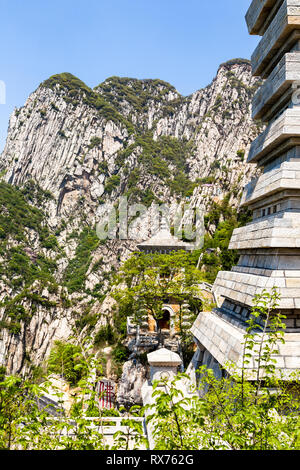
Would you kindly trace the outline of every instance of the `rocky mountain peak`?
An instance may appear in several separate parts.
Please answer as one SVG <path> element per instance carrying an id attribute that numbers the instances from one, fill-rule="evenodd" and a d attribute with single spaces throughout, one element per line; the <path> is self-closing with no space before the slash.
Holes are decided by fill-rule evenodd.
<path id="1" fill-rule="evenodd" d="M 151 128 L 154 121 L 162 117 L 163 113 L 164 107 L 168 103 L 181 100 L 181 96 L 171 84 L 158 79 L 137 79 L 122 77 L 110 77 L 94 89 L 109 102 L 123 115 L 130 119 L 136 125 L 145 130 Z"/>

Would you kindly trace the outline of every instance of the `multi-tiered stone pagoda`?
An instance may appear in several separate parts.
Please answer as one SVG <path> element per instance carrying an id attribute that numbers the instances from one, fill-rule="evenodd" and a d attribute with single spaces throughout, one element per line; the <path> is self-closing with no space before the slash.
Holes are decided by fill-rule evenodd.
<path id="1" fill-rule="evenodd" d="M 276 286 L 280 295 L 279 309 L 287 316 L 286 325 L 285 344 L 279 345 L 280 354 L 276 358 L 278 367 L 287 378 L 291 372 L 300 369 L 300 98 L 300 0 L 253 0 L 246 16 L 249 32 L 262 37 L 252 56 L 253 74 L 265 80 L 253 99 L 253 118 L 262 121 L 266 126 L 265 130 L 252 144 L 247 162 L 256 163 L 262 171 L 261 176 L 246 187 L 242 199 L 242 205 L 250 208 L 253 213 L 253 221 L 246 226 L 234 231 L 229 248 L 239 250 L 240 254 L 238 265 L 233 268 L 231 272 L 220 272 L 214 285 L 213 290 L 218 300 L 218 308 L 212 312 L 200 314 L 192 330 L 199 347 L 199 362 L 202 354 L 217 369 L 219 364 L 226 368 L 226 362 L 234 361 L 237 365 L 241 365 L 242 346 L 246 323 L 250 313 L 254 296 L 265 289 L 269 291 Z"/>

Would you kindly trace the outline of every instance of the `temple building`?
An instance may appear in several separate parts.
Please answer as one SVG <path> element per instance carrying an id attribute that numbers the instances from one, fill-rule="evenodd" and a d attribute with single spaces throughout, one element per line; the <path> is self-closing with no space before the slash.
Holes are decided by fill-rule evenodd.
<path id="1" fill-rule="evenodd" d="M 285 344 L 279 344 L 279 354 L 275 355 L 277 369 L 286 378 L 290 377 L 291 373 L 300 369 L 300 98 L 300 0 L 253 0 L 246 16 L 246 20 L 250 34 L 259 35 L 261 39 L 252 56 L 253 75 L 261 77 L 264 81 L 254 96 L 252 110 L 254 119 L 263 121 L 265 129 L 252 144 L 248 158 L 248 162 L 257 164 L 262 174 L 245 188 L 241 203 L 243 207 L 247 206 L 253 213 L 253 220 L 246 226 L 235 230 L 228 248 L 238 250 L 240 254 L 238 265 L 233 268 L 231 272 L 220 272 L 212 289 L 219 305 L 212 312 L 201 312 L 192 328 L 198 348 L 197 362 L 210 364 L 218 375 L 221 369 L 226 371 L 228 361 L 232 361 L 240 368 L 241 363 L 244 335 L 255 295 L 276 287 L 280 296 L 278 309 L 286 316 Z M 255 367 L 255 361 L 247 367 Z"/>
<path id="2" fill-rule="evenodd" d="M 183 327 L 190 327 L 191 323 L 189 319 L 191 313 L 185 304 L 180 307 L 175 299 L 166 293 L 162 308 L 162 314 L 160 318 L 156 320 L 149 312 L 147 321 L 143 322 L 138 329 L 138 337 L 137 341 L 141 347 L 148 345 L 149 349 L 153 348 L 157 334 L 161 333 L 165 345 L 177 352 L 178 346 L 178 342 L 177 333 L 179 333 L 178 319 L 181 307 L 182 319 L 181 323 Z M 166 221 L 163 220 L 161 224 L 160 229 L 155 235 L 144 242 L 140 243 L 137 247 L 139 251 L 149 254 L 169 254 L 176 251 L 190 251 L 195 248 L 193 244 L 179 239 L 172 235 Z M 128 336 L 136 337 L 137 332 L 137 328 L 131 317 L 127 317 L 127 332 Z M 206 296 L 210 298 L 212 295 L 210 292 L 206 292 Z"/>
<path id="3" fill-rule="evenodd" d="M 167 223 L 164 219 L 161 224 L 161 228 L 157 233 L 157 234 L 137 246 L 138 250 L 149 254 L 150 253 L 169 254 L 175 251 L 190 251 L 194 249 L 194 245 L 191 243 L 183 241 L 172 235 Z M 179 311 L 179 307 L 172 298 L 168 298 L 163 306 L 162 316 L 157 322 L 150 314 L 148 317 L 148 327 L 150 332 L 155 332 L 159 330 L 166 332 L 168 332 L 173 335 L 176 334 L 176 316 Z"/>

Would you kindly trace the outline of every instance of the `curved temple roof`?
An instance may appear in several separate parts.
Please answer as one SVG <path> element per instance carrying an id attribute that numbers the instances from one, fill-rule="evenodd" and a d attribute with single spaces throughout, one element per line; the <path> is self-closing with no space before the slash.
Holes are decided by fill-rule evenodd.
<path id="1" fill-rule="evenodd" d="M 179 239 L 171 234 L 167 228 L 162 228 L 158 233 L 149 239 L 142 243 L 138 245 L 138 249 L 142 251 L 157 251 L 164 250 L 169 251 L 182 250 L 189 251 L 194 249 L 194 244 Z"/>

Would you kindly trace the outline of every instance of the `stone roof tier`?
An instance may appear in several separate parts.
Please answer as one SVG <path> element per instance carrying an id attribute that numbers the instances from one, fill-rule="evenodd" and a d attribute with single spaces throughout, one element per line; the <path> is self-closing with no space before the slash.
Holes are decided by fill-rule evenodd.
<path id="1" fill-rule="evenodd" d="M 182 364 L 182 360 L 181 360 L 180 356 L 172 351 L 165 348 L 162 348 L 155 351 L 148 354 L 147 353 L 147 358 L 150 365 L 153 366 L 178 366 Z"/>
<path id="2" fill-rule="evenodd" d="M 138 249 L 141 251 L 159 251 L 163 250 L 168 251 L 175 251 L 182 250 L 189 251 L 194 249 L 194 244 L 179 239 L 171 234 L 167 228 L 163 228 L 155 235 L 149 239 L 143 242 L 138 245 Z"/>

